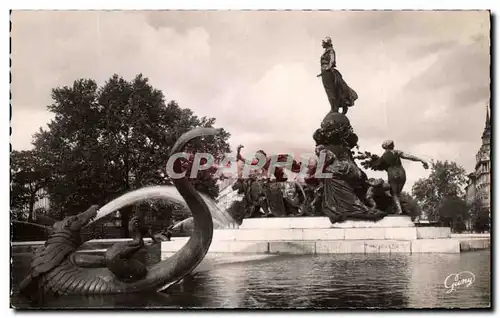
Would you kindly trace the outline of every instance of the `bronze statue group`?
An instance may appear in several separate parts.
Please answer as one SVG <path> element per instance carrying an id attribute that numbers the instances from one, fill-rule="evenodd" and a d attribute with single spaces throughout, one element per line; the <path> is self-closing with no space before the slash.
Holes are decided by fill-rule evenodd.
<path id="1" fill-rule="evenodd" d="M 401 193 L 406 181 L 406 174 L 401 159 L 422 162 L 424 168 L 428 169 L 428 164 L 422 159 L 396 149 L 393 140 L 387 140 L 382 143 L 383 154 L 379 156 L 366 152 L 355 152 L 351 149 L 358 148 L 358 137 L 354 132 L 346 115 L 359 96 L 345 81 L 337 68 L 336 55 L 330 36 L 322 40 L 324 51 L 320 58 L 321 78 L 331 109 L 313 136 L 316 143 L 315 156 L 326 158 L 323 170 L 333 176 L 326 178 L 316 177 L 317 161 L 307 166 L 307 175 L 302 182 L 288 181 L 284 169 L 277 166 L 272 178 L 268 173 L 271 157 L 261 150 L 259 154 L 267 159 L 265 165 L 247 178 L 239 178 L 232 188 L 244 196 L 238 207 L 243 210 L 241 217 L 284 216 L 327 215 L 332 223 L 350 219 L 378 220 L 389 214 L 399 215 L 405 213 L 404 202 L 401 202 Z M 363 168 L 387 172 L 388 180 L 368 178 L 365 172 L 358 167 L 355 160 L 360 160 Z M 242 145 L 237 148 L 237 159 L 247 165 L 257 165 L 258 159 L 246 160 L 241 154 Z M 291 159 L 292 164 L 289 168 L 293 172 L 301 172 L 301 164 Z M 290 160 L 286 155 L 278 155 L 278 162 Z"/>
<path id="2" fill-rule="evenodd" d="M 247 177 L 238 179 L 233 188 L 243 194 L 243 200 L 234 202 L 243 210 L 242 218 L 259 216 L 326 215 L 334 223 L 349 219 L 378 220 L 390 214 L 405 214 L 405 204 L 399 197 L 407 178 L 400 159 L 419 161 L 428 169 L 428 165 L 424 160 L 395 149 L 393 141 L 385 141 L 382 145 L 384 152 L 380 157 L 367 152 L 355 154 L 351 149 L 358 148 L 358 138 L 345 114 L 358 98 L 356 92 L 347 85 L 336 67 L 336 57 L 330 38 L 325 38 L 322 43 L 325 50 L 320 60 L 322 80 L 331 109 L 313 135 L 316 156 L 324 159 L 322 165 L 315 161 L 308 164 L 304 182 L 289 181 L 283 167 L 275 167 L 272 179 L 269 175 L 269 170 L 273 170 L 273 162 L 293 162 L 289 165 L 291 172 L 302 172 L 302 166 L 287 155 L 269 156 L 261 150 L 258 157 L 266 160 L 260 169 L 250 169 L 254 172 Z M 42 299 L 46 296 L 107 294 L 157 291 L 175 283 L 190 273 L 201 261 L 208 251 L 213 233 L 212 216 L 206 204 L 200 204 L 203 200 L 185 176 L 173 181 L 175 186 L 187 203 L 194 217 L 194 234 L 186 245 L 172 257 L 150 266 L 134 258 L 138 251 L 145 246 L 143 239 L 148 233 L 155 242 L 171 239 L 171 227 L 159 235 L 153 235 L 144 225 L 143 214 L 140 210 L 128 223 L 132 240 L 116 243 L 102 255 L 83 254 L 76 252 L 82 243 L 80 230 L 93 221 L 97 214 L 96 205 L 78 215 L 71 215 L 53 225 L 49 236 L 44 246 L 37 250 L 30 265 L 30 274 L 20 283 L 20 293 L 31 299 Z M 222 131 L 210 128 L 197 128 L 183 135 L 171 150 L 171 156 L 185 147 L 192 139 L 207 135 L 217 135 Z M 354 161 L 359 159 L 364 168 L 388 172 L 388 180 L 369 179 L 364 171 Z M 247 160 L 241 155 L 242 146 L 238 146 L 237 159 L 247 165 L 258 165 L 259 159 Z M 176 174 L 190 167 L 178 159 L 173 166 Z M 316 172 L 328 173 L 328 177 Z"/>

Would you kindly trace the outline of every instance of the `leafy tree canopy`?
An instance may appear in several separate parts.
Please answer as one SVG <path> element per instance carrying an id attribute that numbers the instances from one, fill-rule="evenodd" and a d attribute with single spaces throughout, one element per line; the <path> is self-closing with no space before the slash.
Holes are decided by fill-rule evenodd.
<path id="1" fill-rule="evenodd" d="M 150 185 L 171 184 L 165 172 L 170 149 L 182 134 L 196 127 L 211 127 L 216 123 L 214 118 L 198 117 L 189 109 L 182 108 L 174 101 L 166 103 L 162 92 L 152 87 L 147 78 L 139 74 L 133 80 L 128 81 L 117 75 L 112 76 L 101 88 L 93 79 L 78 79 L 72 85 L 53 89 L 52 94 L 53 103 L 47 107 L 56 117 L 48 124 L 48 130 L 41 129 L 36 135 L 33 143 L 40 159 L 51 173 L 50 181 L 45 185 L 51 200 L 51 209 L 57 210 L 60 216 L 81 212 L 92 204 L 102 205 L 128 191 Z M 228 142 L 229 133 L 225 132 L 218 137 L 213 136 L 193 141 L 188 148 L 191 152 L 209 152 L 219 159 L 230 150 Z M 216 182 L 213 178 L 204 178 L 203 182 L 198 182 L 195 187 L 213 197 L 218 194 Z M 122 224 L 126 233 L 126 223 L 130 213 L 121 211 L 124 218 Z"/>

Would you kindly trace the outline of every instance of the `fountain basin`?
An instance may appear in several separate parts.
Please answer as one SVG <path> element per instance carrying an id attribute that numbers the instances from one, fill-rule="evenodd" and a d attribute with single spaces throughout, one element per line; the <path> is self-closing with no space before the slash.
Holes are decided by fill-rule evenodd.
<path id="1" fill-rule="evenodd" d="M 480 238 L 481 242 L 467 243 L 478 238 L 466 238 L 452 237 L 449 227 L 416 227 L 408 216 L 389 216 L 377 222 L 361 221 L 348 221 L 332 225 L 327 218 L 323 217 L 265 218 L 257 219 L 245 219 L 239 229 L 222 229 L 214 230 L 213 240 L 208 253 L 278 254 L 297 254 L 302 255 L 358 253 L 364 254 L 373 253 L 459 253 L 463 251 L 489 248 L 489 238 Z M 180 249 L 186 242 L 188 238 L 176 238 L 169 242 L 161 242 L 162 257 L 170 255 Z"/>

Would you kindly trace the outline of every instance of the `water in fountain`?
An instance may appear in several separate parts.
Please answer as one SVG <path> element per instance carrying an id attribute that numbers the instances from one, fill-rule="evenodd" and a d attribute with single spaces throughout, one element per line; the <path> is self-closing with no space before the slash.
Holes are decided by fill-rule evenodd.
<path id="1" fill-rule="evenodd" d="M 187 208 L 187 204 L 176 188 L 173 186 L 167 185 L 169 186 L 152 186 L 143 188 L 129 192 L 119 197 L 100 208 L 94 221 L 99 219 L 126 206 L 145 200 L 158 199 L 163 199 L 179 205 L 181 205 Z M 219 209 L 214 200 L 203 194 L 201 196 L 207 205 L 214 220 L 214 223 L 220 227 L 235 227 L 237 223 L 234 220 L 227 212 Z"/>
<path id="2" fill-rule="evenodd" d="M 209 208 L 213 218 L 217 220 L 223 227 L 228 228 L 236 227 L 237 223 L 227 211 L 220 209 L 215 201 L 207 196 L 203 194 L 201 194 L 202 197 Z"/>
<path id="3" fill-rule="evenodd" d="M 214 227 L 219 229 L 228 228 L 234 228 L 239 227 L 235 221 L 229 213 L 219 208 L 214 200 L 203 194 L 200 194 L 209 208 L 211 214 L 214 222 Z M 181 226 L 185 228 L 192 228 L 194 220 L 191 216 L 177 223 L 173 228 L 174 229 L 180 228 Z"/>
<path id="4" fill-rule="evenodd" d="M 172 230 L 175 230 L 182 227 L 184 229 L 189 229 L 187 230 L 194 228 L 194 221 L 193 217 L 189 217 L 175 224 L 172 228 Z M 231 228 L 235 226 L 228 224 L 224 224 L 215 218 L 213 218 L 214 226 L 215 229 Z"/>

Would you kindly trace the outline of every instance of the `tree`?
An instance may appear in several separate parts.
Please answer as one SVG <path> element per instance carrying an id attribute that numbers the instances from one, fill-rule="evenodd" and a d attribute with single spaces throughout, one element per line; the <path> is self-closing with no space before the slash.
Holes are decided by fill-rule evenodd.
<path id="1" fill-rule="evenodd" d="M 453 232 L 457 232 L 459 233 L 465 231 L 465 223 L 467 219 L 468 221 L 469 208 L 465 200 L 462 198 L 455 196 L 450 196 L 444 198 L 442 202 L 439 206 L 439 220 L 442 226 L 446 226 L 450 227 Z"/>
<path id="2" fill-rule="evenodd" d="M 111 182 L 106 170 L 106 164 L 103 152 L 105 145 L 99 143 L 101 132 L 99 113 L 96 101 L 98 87 L 93 80 L 78 80 L 70 87 L 57 88 L 52 91 L 53 104 L 48 106 L 48 110 L 55 114 L 55 118 L 48 125 L 48 129 L 39 131 L 35 136 L 34 145 L 49 167 L 52 174 L 51 182 L 47 185 L 47 191 L 50 197 L 52 207 L 58 216 L 63 217 L 67 214 L 77 213 L 84 210 L 91 204 L 104 204 L 109 191 L 105 188 Z"/>
<path id="3" fill-rule="evenodd" d="M 482 209 L 481 209 L 475 220 L 473 224 L 473 227 L 474 231 L 481 233 L 486 232 L 490 230 L 490 224 L 491 220 L 489 211 L 485 208 L 484 208 Z"/>
<path id="4" fill-rule="evenodd" d="M 464 187 L 466 183 L 466 175 L 465 170 L 454 162 L 444 161 L 433 161 L 431 164 L 431 172 L 428 178 L 424 179 L 419 179 L 414 185 L 412 189 L 412 194 L 427 214 L 430 220 L 439 221 L 439 209 L 445 198 L 464 197 Z"/>
<path id="5" fill-rule="evenodd" d="M 466 183 L 466 175 L 465 170 L 454 162 L 444 161 L 431 162 L 431 172 L 428 178 L 418 180 L 414 185 L 412 189 L 412 194 L 428 215 L 430 221 L 437 221 L 444 226 L 449 226 L 456 230 L 464 228 L 468 213 L 467 205 L 464 199 L 464 187 Z"/>
<path id="6" fill-rule="evenodd" d="M 482 233 L 490 230 L 490 212 L 488 208 L 484 205 L 480 198 L 475 198 L 469 205 L 470 217 L 469 217 L 472 222 L 472 229 L 476 232 Z"/>
<path id="7" fill-rule="evenodd" d="M 34 143 L 51 167 L 54 177 L 48 188 L 53 205 L 62 212 L 69 211 L 76 213 L 86 208 L 91 204 L 104 204 L 128 191 L 150 185 L 171 184 L 165 172 L 169 151 L 181 134 L 195 127 L 211 127 L 216 123 L 214 118 L 196 117 L 190 109 L 182 109 L 174 100 L 166 104 L 163 93 L 150 85 L 148 79 L 139 74 L 130 82 L 117 75 L 112 76 L 102 87 L 98 87 L 95 81 L 90 79 L 82 79 L 75 81 L 72 87 L 64 87 L 53 89 L 52 96 L 54 103 L 47 107 L 55 116 L 46 130 L 42 130 L 36 135 Z M 204 138 L 191 143 L 189 147 L 190 151 L 205 151 L 220 157 L 229 151 L 228 139 L 230 134 L 224 131 L 221 136 Z M 123 234 L 128 235 L 127 224 L 133 207 L 121 209 Z M 215 195 L 211 180 L 206 181 L 196 187 L 200 190 L 204 190 L 211 196 Z"/>
<path id="8" fill-rule="evenodd" d="M 11 151 L 11 157 L 10 168 L 11 180 L 10 184 L 11 190 L 11 200 L 10 204 L 11 208 L 20 211 L 28 211 L 28 220 L 33 220 L 34 204 L 45 195 L 41 192 L 48 183 L 50 176 L 49 170 L 48 170 L 38 152 L 34 150 L 25 150 L 23 151 Z M 18 213 L 16 217 L 20 217 Z"/>

